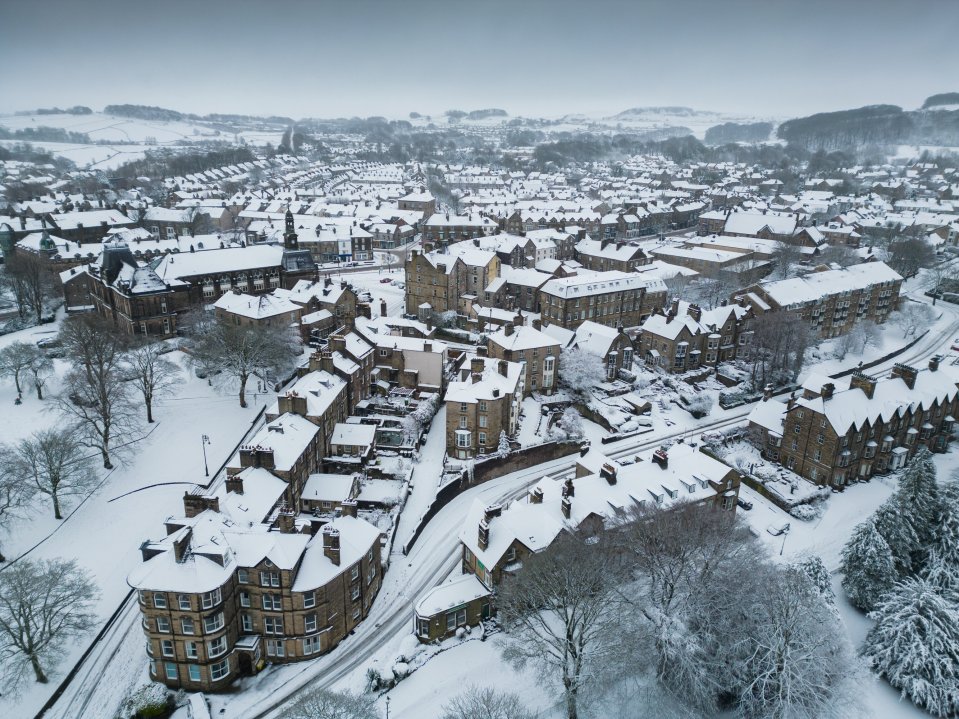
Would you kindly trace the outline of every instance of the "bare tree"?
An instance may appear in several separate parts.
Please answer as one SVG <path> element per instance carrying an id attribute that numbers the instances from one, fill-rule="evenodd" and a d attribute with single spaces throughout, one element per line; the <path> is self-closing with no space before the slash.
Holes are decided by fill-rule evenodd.
<path id="1" fill-rule="evenodd" d="M 194 323 L 190 339 L 189 353 L 192 361 L 198 369 L 209 374 L 222 374 L 239 382 L 239 399 L 241 407 L 247 407 L 246 394 L 246 385 L 250 377 L 257 377 L 267 383 L 275 383 L 279 377 L 291 369 L 300 347 L 298 339 L 290 328 L 265 325 L 235 325 L 219 320 Z"/>
<path id="2" fill-rule="evenodd" d="M 935 249 L 923 238 L 913 237 L 890 243 L 888 265 L 906 278 L 914 276 L 920 269 L 933 266 L 936 261 Z"/>
<path id="3" fill-rule="evenodd" d="M 579 347 L 561 350 L 558 373 L 560 382 L 576 395 L 584 399 L 588 397 L 592 389 L 606 380 L 605 370 L 603 364 L 598 357 Z"/>
<path id="4" fill-rule="evenodd" d="M 25 342 L 16 341 L 0 350 L 0 375 L 10 376 L 14 381 L 18 395 L 22 394 L 21 380 L 29 370 L 34 357 L 34 352 L 37 348 Z"/>
<path id="5" fill-rule="evenodd" d="M 926 304 L 902 299 L 899 309 L 889 316 L 889 321 L 903 331 L 904 338 L 915 334 L 917 329 L 927 327 L 935 315 L 935 311 Z"/>
<path id="6" fill-rule="evenodd" d="M 38 347 L 32 347 L 32 356 L 28 368 L 37 396 L 38 401 L 43 399 L 43 389 L 53 372 L 53 364 L 50 358 Z"/>
<path id="7" fill-rule="evenodd" d="M 865 320 L 854 325 L 851 330 L 837 339 L 835 346 L 835 357 L 840 360 L 845 359 L 846 355 L 851 352 L 855 355 L 861 355 L 867 347 L 877 344 L 881 341 L 881 330 L 877 324 L 869 320 Z"/>
<path id="8" fill-rule="evenodd" d="M 101 318 L 91 315 L 86 315 L 68 319 L 59 333 L 67 354 L 74 367 L 66 376 L 63 388 L 56 401 L 61 413 L 74 422 L 85 445 L 101 452 L 104 468 L 113 469 L 111 455 L 119 441 L 133 429 L 137 423 L 129 386 L 124 380 L 126 338 Z"/>
<path id="9" fill-rule="evenodd" d="M 751 366 L 751 380 L 753 387 L 762 387 L 770 383 L 776 385 L 793 382 L 802 369 L 806 351 L 814 341 L 813 332 L 809 326 L 799 315 L 786 311 L 768 313 L 760 315 L 752 321 L 753 337 L 748 360 Z"/>
<path id="10" fill-rule="evenodd" d="M 153 413 L 153 402 L 156 397 L 172 392 L 174 386 L 180 375 L 180 368 L 163 356 L 163 344 L 145 342 L 134 346 L 128 351 L 125 359 L 126 375 L 143 396 L 148 423 L 154 422 Z"/>
<path id="11" fill-rule="evenodd" d="M 792 267 L 797 264 L 802 260 L 802 255 L 801 246 L 781 241 L 776 244 L 772 259 L 775 274 L 781 279 L 786 279 L 793 276 Z"/>
<path id="12" fill-rule="evenodd" d="M 72 639 L 91 630 L 96 619 L 91 607 L 99 594 L 96 586 L 74 560 L 45 560 L 37 561 L 21 560 L 0 573 L 0 661 L 6 686 L 13 689 L 19 684 L 28 668 L 32 668 L 37 683 L 48 682 L 47 672 L 53 670 L 64 653 L 64 645 Z"/>
<path id="13" fill-rule="evenodd" d="M 482 687 L 472 686 L 445 704 L 443 708 L 442 719 L 536 719 L 537 714 L 529 710 L 524 704 L 520 696 L 514 693 L 498 691 L 492 687 Z"/>
<path id="14" fill-rule="evenodd" d="M 375 698 L 363 695 L 358 695 L 347 692 L 336 692 L 323 689 L 316 689 L 298 700 L 286 709 L 283 715 L 286 719 L 379 719 L 379 713 L 375 706 Z"/>
<path id="15" fill-rule="evenodd" d="M 6 282 L 10 286 L 18 306 L 18 313 L 23 320 L 28 312 L 33 312 L 36 323 L 40 323 L 42 319 L 44 302 L 50 295 L 52 287 L 52 277 L 45 261 L 36 255 L 27 252 L 15 251 L 6 259 Z"/>
<path id="16" fill-rule="evenodd" d="M 32 485 L 23 481 L 23 479 L 15 469 L 13 450 L 7 446 L 0 446 L 0 530 L 6 531 L 11 521 L 21 516 L 34 491 Z M 0 552 L 0 563 L 7 560 Z"/>
<path id="17" fill-rule="evenodd" d="M 564 695 L 567 719 L 575 719 L 579 716 L 581 695 L 591 680 L 596 679 L 606 657 L 614 651 L 622 628 L 619 553 L 610 550 L 601 535 L 585 542 L 583 537 L 562 533 L 548 549 L 525 559 L 523 568 L 500 587 L 498 605 L 501 619 L 510 636 L 503 656 L 517 666 L 532 664 L 540 670 L 545 678 L 561 686 Z"/>
<path id="18" fill-rule="evenodd" d="M 70 428 L 60 429 L 53 428 L 38 431 L 16 444 L 13 455 L 15 472 L 24 480 L 32 482 L 40 493 L 48 495 L 52 502 L 56 519 L 62 519 L 61 500 L 73 496 L 85 496 L 93 490 L 98 480 L 88 457 L 84 455 L 84 446 L 76 439 L 75 434 Z"/>

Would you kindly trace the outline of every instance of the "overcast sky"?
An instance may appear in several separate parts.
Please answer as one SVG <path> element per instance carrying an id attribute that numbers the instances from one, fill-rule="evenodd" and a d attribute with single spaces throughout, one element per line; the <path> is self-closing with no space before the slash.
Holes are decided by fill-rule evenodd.
<path id="1" fill-rule="evenodd" d="M 512 114 L 553 116 L 569 112 L 614 112 L 634 106 L 673 105 L 759 116 L 794 116 L 883 102 L 914 109 L 931 93 L 959 90 L 959 2 L 952 0 L 668 0 L 661 2 L 614 0 L 271 0 L 3 0 L 0 30 L 0 112 L 84 103 L 97 110 L 110 103 L 153 104 L 190 113 L 226 112 L 303 117 L 433 114 L 452 108 L 502 107 Z"/>

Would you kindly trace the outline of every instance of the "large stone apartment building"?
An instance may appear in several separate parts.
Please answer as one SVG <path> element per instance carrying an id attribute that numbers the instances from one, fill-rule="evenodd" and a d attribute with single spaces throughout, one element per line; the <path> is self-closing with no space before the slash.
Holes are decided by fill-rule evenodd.
<path id="1" fill-rule="evenodd" d="M 457 311 L 462 309 L 460 300 L 463 295 L 481 296 L 485 289 L 500 273 L 500 261 L 495 252 L 474 248 L 461 250 L 457 255 L 433 252 L 423 253 L 413 249 L 405 265 L 406 275 L 406 307 L 408 313 L 420 314 L 423 305 L 428 305 L 433 312 Z"/>
<path id="2" fill-rule="evenodd" d="M 539 291 L 539 308 L 545 321 L 573 330 L 586 320 L 592 320 L 600 324 L 629 327 L 639 326 L 656 308 L 665 305 L 667 290 L 662 280 L 637 273 L 611 272 L 580 274 L 572 276 L 552 279 L 544 284 Z"/>
<path id="3" fill-rule="evenodd" d="M 787 311 L 796 314 L 809 323 L 821 338 L 832 338 L 848 333 L 857 323 L 868 320 L 878 323 L 884 322 L 897 307 L 903 278 L 883 262 L 868 262 L 837 270 L 819 269 L 801 277 L 756 284 L 735 293 L 733 300 L 747 302 L 757 315 L 773 312 Z"/>
<path id="4" fill-rule="evenodd" d="M 527 397 L 534 392 L 546 395 L 552 395 L 557 387 L 561 348 L 559 342 L 553 337 L 541 331 L 540 320 L 533 319 L 530 326 L 516 326 L 512 323 L 505 324 L 502 329 L 488 335 L 487 346 L 488 356 L 493 359 L 499 359 L 525 364 L 524 393 Z"/>
<path id="5" fill-rule="evenodd" d="M 783 403 L 767 397 L 749 415 L 750 437 L 763 456 L 819 484 L 840 488 L 857 481 L 903 467 L 921 446 L 944 452 L 952 438 L 959 409 L 959 389 L 956 376 L 945 368 L 939 369 L 939 358 L 933 358 L 925 371 L 903 364 L 896 365 L 889 377 L 877 378 L 858 372 L 843 380 L 813 375 L 803 383 L 802 394 Z"/>
<path id="6" fill-rule="evenodd" d="M 304 660 L 334 649 L 367 615 L 381 584 L 380 530 L 356 516 L 356 502 L 342 501 L 341 517 L 323 519 L 298 513 L 290 498 L 299 497 L 308 477 L 316 472 L 318 444 L 300 437 L 316 433 L 318 427 L 295 415 L 285 414 L 267 425 L 258 445 L 241 451 L 241 464 L 214 493 L 187 493 L 184 497 L 184 515 L 165 520 L 166 537 L 141 544 L 142 561 L 128 576 L 128 582 L 137 592 L 147 646 L 150 678 L 171 688 L 193 691 L 225 691 L 238 677 L 255 674 L 266 665 Z M 313 430 L 305 431 L 295 420 L 308 423 Z"/>

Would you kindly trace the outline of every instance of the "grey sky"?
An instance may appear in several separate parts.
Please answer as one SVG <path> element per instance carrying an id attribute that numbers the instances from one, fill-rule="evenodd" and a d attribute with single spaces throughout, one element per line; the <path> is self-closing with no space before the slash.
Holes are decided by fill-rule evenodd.
<path id="1" fill-rule="evenodd" d="M 399 118 L 414 110 L 431 115 L 450 108 L 502 107 L 512 114 L 555 115 L 568 112 L 612 112 L 641 105 L 679 105 L 744 114 L 790 116 L 883 102 L 915 108 L 931 93 L 959 90 L 959 3 L 954 0 L 673 0 L 662 2 L 539 0 L 274 0 L 270 2 L 243 0 L 0 0 L 0 113 L 51 105 L 135 103 L 157 105 L 189 112 L 230 112 L 321 117 L 380 114 Z"/>

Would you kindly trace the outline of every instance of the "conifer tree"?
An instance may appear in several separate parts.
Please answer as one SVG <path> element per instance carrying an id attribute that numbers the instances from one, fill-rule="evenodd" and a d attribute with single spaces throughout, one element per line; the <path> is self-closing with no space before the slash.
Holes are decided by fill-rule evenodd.
<path id="1" fill-rule="evenodd" d="M 900 479 L 900 484 L 895 496 L 903 517 L 910 523 L 919 541 L 920 547 L 913 555 L 913 569 L 922 563 L 924 550 L 932 543 L 934 531 L 940 512 L 940 501 L 935 468 L 930 451 L 924 447 L 918 450 Z"/>
<path id="2" fill-rule="evenodd" d="M 920 542 L 912 523 L 898 503 L 898 497 L 893 495 L 877 509 L 872 518 L 877 530 L 889 546 L 893 556 L 898 573 L 903 576 L 909 576 L 913 570 L 913 558 L 921 549 Z"/>
<path id="3" fill-rule="evenodd" d="M 938 717 L 954 716 L 959 710 L 959 614 L 954 603 L 948 601 L 926 580 L 909 579 L 899 584 L 881 600 L 870 617 L 877 622 L 867 635 L 863 650 L 865 659 L 896 688 L 917 705 Z"/>
<path id="4" fill-rule="evenodd" d="M 871 518 L 856 527 L 850 540 L 843 550 L 841 568 L 843 575 L 842 585 L 853 605 L 866 611 L 872 610 L 884 594 L 889 591 L 898 578 L 892 553 L 889 546 L 877 530 Z"/>

